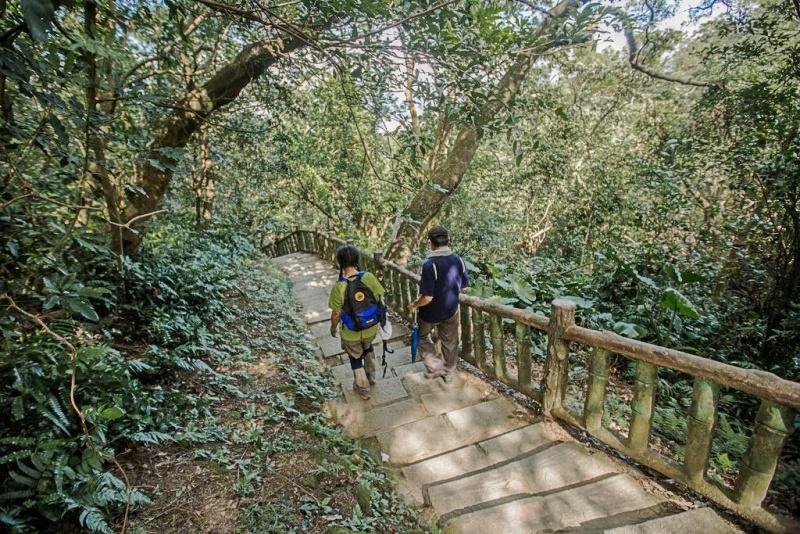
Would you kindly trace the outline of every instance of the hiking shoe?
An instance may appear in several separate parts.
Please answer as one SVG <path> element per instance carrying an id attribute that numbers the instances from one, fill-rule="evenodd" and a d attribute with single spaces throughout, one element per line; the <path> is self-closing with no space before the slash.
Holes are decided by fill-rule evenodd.
<path id="1" fill-rule="evenodd" d="M 367 401 L 370 399 L 370 394 L 368 389 L 359 387 L 358 385 L 354 383 L 353 385 L 353 389 L 359 396 L 362 400 Z"/>

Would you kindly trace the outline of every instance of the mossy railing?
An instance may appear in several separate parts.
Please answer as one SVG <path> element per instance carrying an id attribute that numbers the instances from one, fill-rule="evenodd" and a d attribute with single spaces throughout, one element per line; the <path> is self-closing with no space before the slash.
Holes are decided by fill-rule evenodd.
<path id="1" fill-rule="evenodd" d="M 550 317 L 462 294 L 460 298 L 461 356 L 484 373 L 535 400 L 545 417 L 559 419 L 582 429 L 604 443 L 642 464 L 690 488 L 757 525 L 772 532 L 800 532 L 800 525 L 792 518 L 773 513 L 762 506 L 776 469 L 785 440 L 793 430 L 796 411 L 800 406 L 800 385 L 766 372 L 741 368 L 687 353 L 627 338 L 611 332 L 588 329 L 575 325 L 575 304 L 567 300 L 552 301 Z M 758 397 L 761 404 L 754 422 L 752 433 L 733 490 L 706 476 L 717 420 L 717 408 L 720 385 Z M 693 376 L 694 384 L 684 459 L 681 463 L 652 449 L 651 435 L 659 367 Z M 629 432 L 624 436 L 602 425 L 611 355 L 619 355 L 636 361 Z M 381 253 L 367 254 L 361 251 L 361 266 L 376 274 L 386 288 L 391 309 L 410 321 L 406 308 L 417 296 L 418 275 L 383 258 Z M 335 263 L 335 250 L 347 241 L 312 230 L 298 230 L 264 247 L 266 254 L 277 256 L 298 252 L 308 252 Z M 591 347 L 583 414 L 574 413 L 565 404 L 571 343 Z M 543 375 L 538 385 L 531 379 L 531 331 L 542 331 L 548 336 Z M 512 349 L 518 371 L 514 377 L 507 370 L 507 349 Z"/>

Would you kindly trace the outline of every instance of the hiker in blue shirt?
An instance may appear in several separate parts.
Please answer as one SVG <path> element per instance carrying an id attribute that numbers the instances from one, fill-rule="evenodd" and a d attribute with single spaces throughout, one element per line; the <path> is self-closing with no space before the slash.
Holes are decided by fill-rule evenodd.
<path id="1" fill-rule="evenodd" d="M 443 226 L 435 226 L 428 233 L 432 251 L 423 265 L 421 275 L 419 298 L 408 307 L 411 314 L 417 311 L 420 337 L 419 349 L 427 370 L 425 374 L 426 378 L 442 377 L 447 384 L 453 380 L 458 360 L 459 298 L 460 292 L 469 285 L 468 275 L 464 261 L 449 248 L 449 234 Z M 441 343 L 442 355 L 437 354 L 430 334 L 435 326 Z"/>

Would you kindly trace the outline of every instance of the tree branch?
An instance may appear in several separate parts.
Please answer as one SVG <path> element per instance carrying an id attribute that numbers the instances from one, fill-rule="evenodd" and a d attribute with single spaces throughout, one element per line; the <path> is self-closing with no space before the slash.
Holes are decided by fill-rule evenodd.
<path id="1" fill-rule="evenodd" d="M 724 82 L 711 82 L 701 81 L 667 75 L 653 70 L 640 64 L 639 62 L 638 55 L 641 49 L 638 48 L 633 30 L 630 26 L 626 26 L 624 32 L 628 48 L 628 62 L 633 69 L 643 73 L 652 78 L 673 83 L 690 86 L 712 88 L 721 88 Z"/>

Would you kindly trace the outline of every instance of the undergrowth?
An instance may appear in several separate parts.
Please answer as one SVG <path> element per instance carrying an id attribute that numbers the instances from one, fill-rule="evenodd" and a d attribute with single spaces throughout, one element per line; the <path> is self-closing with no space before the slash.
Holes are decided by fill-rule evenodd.
<path id="1" fill-rule="evenodd" d="M 229 376 L 235 377 L 239 394 L 222 396 L 215 410 L 218 437 L 195 449 L 173 445 L 163 450 L 162 472 L 156 480 L 141 479 L 142 484 L 162 485 L 162 491 L 151 510 L 143 510 L 133 520 L 134 531 L 147 532 L 176 528 L 203 530 L 205 521 L 226 523 L 222 531 L 257 532 L 383 531 L 404 532 L 422 529 L 412 511 L 394 494 L 389 476 L 372 454 L 327 421 L 322 414 L 324 402 L 336 394 L 331 381 L 314 354 L 312 346 L 295 311 L 296 307 L 287 281 L 260 258 L 247 269 L 231 302 L 229 319 L 223 329 L 231 343 L 244 349 L 225 368 Z M 188 470 L 198 471 L 206 486 L 215 488 L 187 501 L 186 510 L 161 505 L 183 491 L 182 483 L 172 483 Z M 206 509 L 211 501 L 217 509 L 232 509 L 213 518 L 196 519 L 196 510 Z M 191 462 L 180 463 L 187 451 L 191 453 Z"/>
<path id="2" fill-rule="evenodd" d="M 256 252 L 248 240 L 238 235 L 216 230 L 200 235 L 171 224 L 149 240 L 140 258 L 118 266 L 100 241 L 93 242 L 91 233 L 75 234 L 76 246 L 67 249 L 60 261 L 28 254 L 27 261 L 38 265 L 39 279 L 9 280 L 3 287 L 20 308 L 7 307 L 0 321 L 3 338 L 0 348 L 0 381 L 8 386 L 0 391 L 0 526 L 15 532 L 50 530 L 53 523 L 77 520 L 81 526 L 96 532 L 111 532 L 108 518 L 128 505 L 134 508 L 148 504 L 148 496 L 124 482 L 128 475 L 111 461 L 121 450 L 133 444 L 208 440 L 209 428 L 196 422 L 211 418 L 209 391 L 231 391 L 231 380 L 212 368 L 237 350 L 205 327 L 226 317 L 223 295 L 232 287 L 242 259 Z M 74 400 L 85 419 L 86 433 L 71 402 L 71 377 L 75 377 Z M 202 392 L 185 385 L 189 378 L 205 382 Z"/>

